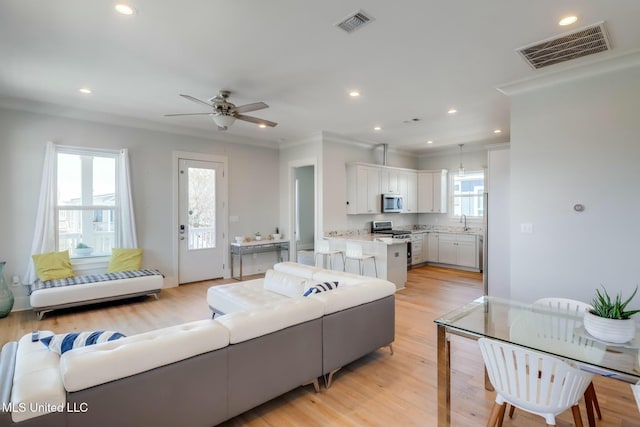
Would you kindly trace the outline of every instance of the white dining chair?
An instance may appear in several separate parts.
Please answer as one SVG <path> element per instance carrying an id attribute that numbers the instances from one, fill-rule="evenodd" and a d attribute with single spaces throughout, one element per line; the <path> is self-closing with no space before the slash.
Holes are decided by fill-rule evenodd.
<path id="1" fill-rule="evenodd" d="M 377 266 L 375 256 L 371 254 L 364 254 L 363 251 L 362 245 L 355 243 L 351 242 L 347 242 L 346 247 L 345 262 L 344 269 L 346 272 L 346 261 L 351 259 L 358 261 L 358 270 L 360 275 L 363 275 L 364 271 L 364 266 L 363 262 L 369 259 L 372 259 L 375 273 L 375 277 L 378 277 Z"/>
<path id="2" fill-rule="evenodd" d="M 556 341 L 549 343 L 553 348 L 559 341 L 564 348 L 571 347 L 569 354 L 576 349 L 581 353 L 575 355 L 582 360 L 598 363 L 603 359 L 606 347 L 595 341 L 576 333 L 579 328 L 583 326 L 583 322 L 572 319 L 554 317 L 552 321 L 547 320 L 543 330 L 547 337 L 552 337 Z M 533 302 L 533 306 L 538 306 L 558 312 L 565 313 L 583 318 L 586 311 L 593 307 L 589 304 L 581 301 L 564 298 L 549 297 L 539 299 Z M 589 427 L 595 427 L 594 412 L 595 409 L 598 420 L 602 419 L 601 411 L 593 383 L 590 383 L 584 395 L 587 412 Z M 541 319 L 550 319 L 548 316 Z"/>
<path id="3" fill-rule="evenodd" d="M 635 398 L 638 408 L 639 412 L 640 410 L 640 382 L 636 383 L 638 384 L 630 384 L 631 388 Z"/>
<path id="4" fill-rule="evenodd" d="M 344 271 L 344 265 L 345 261 L 344 256 L 344 252 L 341 250 L 333 250 L 330 248 L 330 244 L 329 240 L 323 239 L 317 241 L 316 245 L 315 254 L 315 263 L 318 267 L 318 257 L 321 256 L 322 258 L 322 263 L 320 266 L 322 269 L 326 263 L 328 257 L 328 266 L 331 271 L 333 268 L 332 259 L 335 255 L 340 254 L 342 259 L 343 269 Z"/>
<path id="5" fill-rule="evenodd" d="M 544 418 L 548 426 L 556 425 L 555 417 L 566 410 L 571 409 L 576 426 L 583 426 L 578 403 L 591 381 L 591 375 L 582 371 L 555 357 L 511 344 L 481 337 L 478 341 L 489 379 L 496 392 L 496 397 L 487 426 L 492 427 L 502 425 L 502 420 L 507 404 Z"/>

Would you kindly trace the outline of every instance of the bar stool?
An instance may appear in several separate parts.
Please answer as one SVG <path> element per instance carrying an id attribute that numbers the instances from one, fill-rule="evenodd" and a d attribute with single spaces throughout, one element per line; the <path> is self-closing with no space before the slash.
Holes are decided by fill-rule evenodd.
<path id="1" fill-rule="evenodd" d="M 333 270 L 332 263 L 332 259 L 334 255 L 339 254 L 342 256 L 343 267 L 345 263 L 344 252 L 341 250 L 330 250 L 330 241 L 322 239 L 318 241 L 316 245 L 315 256 L 315 263 L 317 267 L 317 263 L 318 256 L 322 256 L 322 267 L 324 267 L 325 261 L 328 255 L 328 261 L 329 269 Z"/>
<path id="2" fill-rule="evenodd" d="M 346 261 L 350 259 L 356 260 L 358 261 L 359 271 L 360 275 L 363 275 L 364 269 L 363 261 L 372 258 L 375 272 L 375 277 L 378 277 L 376 260 L 374 255 L 368 254 L 363 254 L 363 250 L 361 245 L 356 243 L 346 242 L 346 252 L 344 269 L 346 272 Z"/>

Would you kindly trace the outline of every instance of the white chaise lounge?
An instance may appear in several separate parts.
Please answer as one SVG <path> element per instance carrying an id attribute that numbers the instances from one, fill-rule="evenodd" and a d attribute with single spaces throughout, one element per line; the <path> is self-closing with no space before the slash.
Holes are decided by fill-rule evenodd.
<path id="1" fill-rule="evenodd" d="M 158 294 L 163 286 L 163 276 L 159 271 L 151 269 L 140 270 L 82 276 L 77 276 L 65 279 L 45 281 L 46 282 L 37 281 L 33 284 L 28 286 L 31 306 L 41 320 L 45 313 L 57 309 L 83 305 L 147 295 L 153 295 L 158 299 Z"/>

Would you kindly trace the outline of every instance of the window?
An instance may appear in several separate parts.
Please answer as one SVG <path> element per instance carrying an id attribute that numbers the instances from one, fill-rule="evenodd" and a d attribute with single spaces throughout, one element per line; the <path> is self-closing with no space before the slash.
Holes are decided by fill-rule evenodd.
<path id="1" fill-rule="evenodd" d="M 467 172 L 462 176 L 456 174 L 452 174 L 452 201 L 453 207 L 452 212 L 455 217 L 461 217 L 463 214 L 470 218 L 475 217 L 482 217 L 484 214 L 484 171 L 475 171 L 473 172 Z"/>
<path id="2" fill-rule="evenodd" d="M 55 214 L 57 226 L 56 245 L 59 251 L 69 250 L 72 258 L 91 256 L 110 256 L 112 247 L 116 247 L 118 208 L 116 201 L 117 154 L 109 152 L 68 150 L 59 148 L 56 153 L 56 199 Z M 78 245 L 88 247 L 80 251 Z"/>

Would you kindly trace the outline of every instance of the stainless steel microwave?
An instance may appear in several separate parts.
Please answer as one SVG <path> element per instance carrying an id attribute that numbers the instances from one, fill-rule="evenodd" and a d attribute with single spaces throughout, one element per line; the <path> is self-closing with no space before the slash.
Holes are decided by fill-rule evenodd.
<path id="1" fill-rule="evenodd" d="M 384 213 L 390 213 L 392 212 L 399 213 L 403 211 L 403 196 L 398 194 L 387 194 L 381 194 L 381 211 Z"/>

